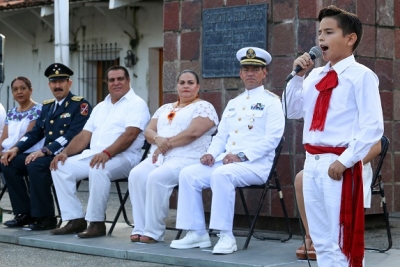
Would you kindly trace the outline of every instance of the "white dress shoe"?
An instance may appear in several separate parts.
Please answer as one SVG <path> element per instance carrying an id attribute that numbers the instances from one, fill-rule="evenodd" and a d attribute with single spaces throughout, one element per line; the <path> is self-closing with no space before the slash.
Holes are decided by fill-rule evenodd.
<path id="1" fill-rule="evenodd" d="M 171 248 L 180 249 L 187 249 L 200 247 L 201 248 L 211 247 L 211 241 L 208 233 L 202 236 L 198 236 L 194 231 L 188 231 L 186 235 L 183 239 L 177 240 L 173 240 L 170 245 Z"/>
<path id="2" fill-rule="evenodd" d="M 237 251 L 237 247 L 235 238 L 231 238 L 231 237 L 227 235 L 221 234 L 218 242 L 214 247 L 214 248 L 212 252 L 214 254 L 230 254 L 236 251 Z"/>

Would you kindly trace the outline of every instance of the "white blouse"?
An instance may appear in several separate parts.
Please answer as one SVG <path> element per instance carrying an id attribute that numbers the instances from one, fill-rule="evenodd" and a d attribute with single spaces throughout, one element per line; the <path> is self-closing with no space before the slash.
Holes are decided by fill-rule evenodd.
<path id="1" fill-rule="evenodd" d="M 216 130 L 218 123 L 218 116 L 212 104 L 203 100 L 192 103 L 180 109 L 175 109 L 175 115 L 171 122 L 168 119 L 168 114 L 174 109 L 173 104 L 169 103 L 162 106 L 156 111 L 152 118 L 157 120 L 157 134 L 167 138 L 175 136 L 184 130 L 188 128 L 192 121 L 194 119 L 198 117 L 208 118 L 216 124 L 204 134 L 192 142 L 184 146 L 173 148 L 164 155 L 159 155 L 158 162 L 160 164 L 164 161 L 174 158 L 187 159 L 184 161 L 194 163 L 199 162 L 200 157 L 205 154 L 211 141 L 212 135 Z M 157 146 L 153 144 L 151 148 L 151 155 L 156 150 Z"/>

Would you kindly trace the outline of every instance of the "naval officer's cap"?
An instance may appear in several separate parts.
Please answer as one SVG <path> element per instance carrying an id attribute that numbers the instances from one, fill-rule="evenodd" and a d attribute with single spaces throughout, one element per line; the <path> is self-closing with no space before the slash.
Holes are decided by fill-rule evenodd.
<path id="1" fill-rule="evenodd" d="M 240 65 L 243 66 L 261 66 L 263 67 L 267 65 L 271 62 L 272 58 L 270 54 L 265 50 L 257 47 L 247 47 L 240 49 L 236 54 L 236 58 L 240 61 Z"/>
<path id="2" fill-rule="evenodd" d="M 45 76 L 48 77 L 49 81 L 62 80 L 70 78 L 74 73 L 71 69 L 64 65 L 60 63 L 54 63 L 47 67 L 47 68 L 44 73 Z"/>

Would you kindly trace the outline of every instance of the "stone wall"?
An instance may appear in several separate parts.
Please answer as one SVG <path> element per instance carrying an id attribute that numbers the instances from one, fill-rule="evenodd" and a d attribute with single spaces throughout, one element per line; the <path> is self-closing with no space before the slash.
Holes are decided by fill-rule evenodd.
<path id="1" fill-rule="evenodd" d="M 296 57 L 317 44 L 318 22 L 316 18 L 320 8 L 333 4 L 344 9 L 358 14 L 364 26 L 364 35 L 360 45 L 355 54 L 359 62 L 369 67 L 379 76 L 381 98 L 385 124 L 385 134 L 391 141 L 388 154 L 383 167 L 382 173 L 385 184 L 385 191 L 389 212 L 400 211 L 400 196 L 395 193 L 400 191 L 400 142 L 398 138 L 400 125 L 400 0 L 291 0 L 207 0 L 201 1 L 164 1 L 164 103 L 175 101 L 176 97 L 175 91 L 177 74 L 183 69 L 191 68 L 201 75 L 201 45 L 202 13 L 204 9 L 268 3 L 268 45 L 267 50 L 272 54 L 273 60 L 269 68 L 269 74 L 265 82 L 265 87 L 281 96 L 285 83 L 285 78 L 292 68 L 292 62 Z M 291 157 L 294 161 L 294 174 L 302 169 L 305 156 L 301 141 L 302 137 L 302 121 L 289 121 L 286 133 L 286 143 L 278 165 L 278 172 L 283 189 L 284 196 L 290 217 L 296 216 L 292 177 L 289 166 Z M 213 103 L 220 116 L 229 99 L 235 97 L 243 88 L 240 78 L 212 78 L 210 79 L 201 79 L 201 97 Z M 270 192 L 267 198 L 267 206 L 261 213 L 266 216 L 282 217 L 278 196 L 276 192 Z M 379 196 L 373 196 L 373 207 L 367 212 L 375 213 L 380 211 Z M 208 208 L 211 197 L 210 192 L 205 192 L 206 209 Z M 254 202 L 254 193 L 248 193 L 249 201 Z M 237 204 L 237 212 L 241 214 L 242 210 Z M 320 65 L 325 63 L 319 60 L 315 64 Z M 289 142 L 291 153 L 289 157 Z"/>

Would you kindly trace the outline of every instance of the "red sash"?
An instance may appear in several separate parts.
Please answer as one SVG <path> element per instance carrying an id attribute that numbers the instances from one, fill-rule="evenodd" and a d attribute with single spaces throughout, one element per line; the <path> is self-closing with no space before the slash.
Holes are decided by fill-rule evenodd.
<path id="1" fill-rule="evenodd" d="M 364 256 L 364 203 L 362 173 L 362 161 L 358 161 L 352 168 L 348 168 L 344 171 L 342 189 L 340 215 L 340 224 L 339 245 L 343 253 L 349 261 L 349 267 L 362 267 L 362 264 Z M 341 147 L 328 147 L 314 146 L 306 143 L 304 146 L 307 152 L 311 154 L 321 154 L 330 153 L 340 155 L 347 148 Z"/>

